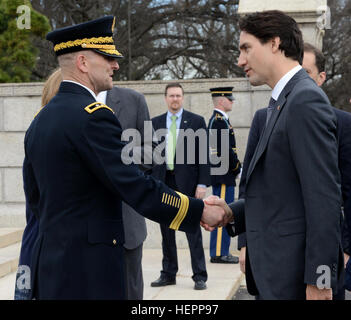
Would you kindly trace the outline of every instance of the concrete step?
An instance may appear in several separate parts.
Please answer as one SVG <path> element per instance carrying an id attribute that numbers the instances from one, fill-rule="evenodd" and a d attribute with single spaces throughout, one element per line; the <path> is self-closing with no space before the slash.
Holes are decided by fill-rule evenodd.
<path id="1" fill-rule="evenodd" d="M 3 248 L 13 244 L 21 241 L 22 240 L 23 230 L 25 229 L 21 228 L 0 228 L 0 248 Z"/>
<path id="2" fill-rule="evenodd" d="M 18 264 L 21 245 L 21 241 L 13 244 L 6 247 L 0 249 L 0 278 L 5 276 L 12 272 L 17 270 Z"/>
<path id="3" fill-rule="evenodd" d="M 12 300 L 14 299 L 14 295 L 16 276 L 16 271 L 13 272 L 1 278 L 0 279 L 0 300 Z"/>

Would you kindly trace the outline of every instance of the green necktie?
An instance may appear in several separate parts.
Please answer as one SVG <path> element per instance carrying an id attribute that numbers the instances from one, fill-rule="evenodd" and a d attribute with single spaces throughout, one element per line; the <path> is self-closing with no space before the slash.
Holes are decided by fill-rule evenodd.
<path id="1" fill-rule="evenodd" d="M 168 166 L 170 170 L 174 170 L 174 160 L 176 145 L 176 138 L 177 140 L 176 131 L 177 128 L 176 125 L 177 116 L 173 115 L 174 116 L 171 116 L 172 121 L 171 125 L 169 129 L 168 136 L 168 146 L 167 150 L 168 158 Z"/>

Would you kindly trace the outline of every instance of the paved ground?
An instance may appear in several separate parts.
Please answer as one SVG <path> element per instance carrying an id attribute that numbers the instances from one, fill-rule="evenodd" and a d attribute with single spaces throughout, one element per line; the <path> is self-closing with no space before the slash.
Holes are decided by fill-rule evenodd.
<path id="1" fill-rule="evenodd" d="M 158 288 L 151 288 L 150 283 L 158 278 L 161 266 L 162 252 L 158 249 L 144 249 L 143 265 L 144 275 L 144 299 L 147 300 L 238 300 L 252 300 L 255 298 L 248 294 L 244 277 L 240 271 L 238 264 L 213 264 L 209 262 L 208 250 L 205 250 L 206 261 L 208 274 L 207 289 L 200 291 L 193 289 L 194 283 L 191 278 L 192 274 L 190 258 L 190 254 L 188 249 L 178 249 L 178 255 L 179 271 L 177 277 L 177 284 L 175 285 Z M 12 300 L 14 289 L 16 272 L 14 272 L 4 277 L 0 278 L 0 300 Z M 351 292 L 347 291 L 346 296 L 346 300 L 351 300 Z M 232 252 L 234 255 L 238 252 Z"/>
<path id="2" fill-rule="evenodd" d="M 233 300 L 255 300 L 255 298 L 247 292 L 247 289 L 245 280 L 244 277 L 238 289 L 234 295 L 232 299 Z M 345 295 L 345 300 L 351 300 L 351 292 L 346 290 Z"/>
<path id="3" fill-rule="evenodd" d="M 255 300 L 254 296 L 250 295 L 247 290 L 245 278 L 243 277 L 239 287 L 238 289 L 232 298 L 232 300 Z"/>
<path id="4" fill-rule="evenodd" d="M 0 278 L 0 300 L 13 300 L 15 284 L 16 274 L 16 272 L 12 272 L 12 273 L 4 277 Z"/>
<path id="5" fill-rule="evenodd" d="M 206 263 L 208 275 L 207 290 L 193 290 L 194 283 L 191 278 L 192 274 L 190 254 L 188 249 L 178 249 L 178 259 L 179 269 L 176 280 L 178 284 L 159 288 L 150 287 L 150 283 L 158 278 L 160 274 L 162 255 L 161 250 L 153 249 L 146 249 L 144 252 L 143 262 L 144 280 L 144 299 L 149 300 L 230 300 L 233 296 L 241 283 L 242 277 L 238 264 L 214 264 L 209 262 L 209 257 L 208 250 L 205 250 Z M 231 252 L 235 254 L 238 252 Z"/>
<path id="6" fill-rule="evenodd" d="M 193 289 L 194 283 L 191 278 L 192 274 L 190 255 L 189 249 L 178 249 L 178 257 L 179 271 L 176 280 L 178 284 L 159 288 L 151 288 L 150 283 L 158 278 L 160 274 L 162 255 L 161 249 L 144 249 L 143 261 L 144 281 L 144 299 L 149 300 L 230 300 L 241 283 L 242 275 L 237 264 L 214 264 L 209 262 L 208 250 L 205 250 L 207 269 L 208 274 L 207 289 L 199 291 Z M 12 300 L 14 291 L 16 273 L 14 272 L 0 279 L 0 300 Z"/>

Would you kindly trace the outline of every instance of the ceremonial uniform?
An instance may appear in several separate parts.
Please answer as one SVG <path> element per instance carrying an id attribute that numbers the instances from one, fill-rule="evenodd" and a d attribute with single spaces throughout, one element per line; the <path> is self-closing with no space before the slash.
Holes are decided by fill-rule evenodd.
<path id="1" fill-rule="evenodd" d="M 210 159 L 213 159 L 213 155 L 219 158 L 226 151 L 228 156 L 223 160 L 227 162 L 227 166 L 228 170 L 223 174 L 219 175 L 215 175 L 211 171 L 211 182 L 213 190 L 213 194 L 223 198 L 228 203 L 234 202 L 235 180 L 236 176 L 240 173 L 241 168 L 241 164 L 238 158 L 236 150 L 236 144 L 234 131 L 226 114 L 221 110 L 215 109 L 212 116 L 209 121 L 208 127 L 209 133 L 210 155 Z M 228 263 L 233 263 L 233 257 L 229 255 L 230 239 L 226 229 L 220 227 L 211 232 L 210 241 L 210 252 L 211 262 Z M 229 100 L 233 100 L 232 91 L 232 87 L 227 87 L 223 88 L 216 88 L 210 89 L 212 97 L 221 96 L 228 98 Z M 223 129 L 229 136 L 229 151 L 226 150 L 221 150 L 222 142 L 221 133 Z M 214 164 L 214 161 L 210 160 L 212 169 L 217 168 L 223 165 L 223 163 Z"/>
<path id="2" fill-rule="evenodd" d="M 58 94 L 40 111 L 31 124 L 25 136 L 25 157 L 23 170 L 26 200 L 29 207 L 39 220 L 39 229 L 38 238 L 33 248 L 32 263 L 32 281 L 33 295 L 39 299 L 125 299 L 124 252 L 124 233 L 122 215 L 122 199 L 142 215 L 154 221 L 168 225 L 172 229 L 194 232 L 198 225 L 202 215 L 203 201 L 190 198 L 143 174 L 135 164 L 125 165 L 122 161 L 121 155 L 124 145 L 121 141 L 122 129 L 111 108 L 96 101 L 94 95 L 86 88 L 78 83 L 63 81 Z M 80 41 L 69 41 L 69 34 L 90 43 L 105 34 L 99 27 L 111 29 L 113 17 L 106 17 L 87 23 L 55 31 L 48 38 L 61 41 L 66 36 L 66 45 L 81 46 Z M 111 45 L 107 45 L 107 54 L 113 57 L 116 53 Z M 66 48 L 61 42 L 59 48 Z M 99 43 L 94 49 L 99 50 Z"/>

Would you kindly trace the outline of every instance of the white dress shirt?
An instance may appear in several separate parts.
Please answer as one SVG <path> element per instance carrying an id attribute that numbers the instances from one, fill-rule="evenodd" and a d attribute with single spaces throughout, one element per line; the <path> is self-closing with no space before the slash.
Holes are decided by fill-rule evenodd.
<path id="1" fill-rule="evenodd" d="M 272 92 L 272 97 L 276 102 L 278 99 L 280 94 L 286 85 L 297 72 L 301 69 L 302 69 L 301 65 L 298 65 L 285 74 L 277 83 L 273 89 Z"/>
<path id="2" fill-rule="evenodd" d="M 96 100 L 101 103 L 105 104 L 106 106 L 106 103 L 107 91 L 101 91 L 97 96 Z"/>

